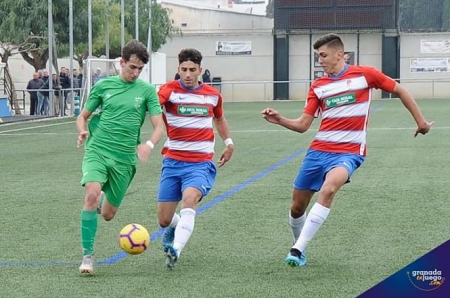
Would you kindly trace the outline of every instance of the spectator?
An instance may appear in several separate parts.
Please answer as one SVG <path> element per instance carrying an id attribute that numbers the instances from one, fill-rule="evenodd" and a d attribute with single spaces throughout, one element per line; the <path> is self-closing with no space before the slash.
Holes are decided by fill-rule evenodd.
<path id="1" fill-rule="evenodd" d="M 38 101 L 37 102 L 37 106 L 36 115 L 45 115 L 44 112 L 44 105 L 45 97 L 43 96 L 41 91 L 40 91 L 38 92 L 37 93 L 37 97 Z M 47 69 L 44 69 L 40 72 L 42 73 L 42 77 L 40 78 L 43 82 L 43 86 L 49 79 L 49 74 Z M 48 94 L 47 96 L 47 105 L 48 103 Z M 44 89 L 42 85 L 41 89 Z M 39 70 L 38 73 L 39 75 Z"/>
<path id="2" fill-rule="evenodd" d="M 97 82 L 103 78 L 105 77 L 102 75 L 102 71 L 100 67 L 98 68 L 97 68 L 96 72 L 93 76 L 93 84 L 97 83 Z"/>
<path id="3" fill-rule="evenodd" d="M 29 81 L 27 85 L 27 89 L 30 95 L 30 115 L 40 115 L 40 114 L 39 110 L 37 113 L 36 108 L 38 99 L 37 92 L 42 86 L 44 84 L 42 80 L 38 78 L 38 74 L 37 72 L 33 74 L 33 79 Z"/>
<path id="4" fill-rule="evenodd" d="M 49 116 L 50 105 L 49 104 L 49 93 L 50 95 L 49 87 L 50 81 L 47 77 L 47 79 L 44 83 L 40 89 L 38 93 L 39 101 L 38 107 L 38 111 L 41 111 L 41 115 L 44 115 Z M 52 74 L 52 88 L 56 90 L 59 90 L 56 74 Z M 48 71 L 44 69 L 44 77 L 46 72 L 48 78 Z"/>
<path id="5" fill-rule="evenodd" d="M 202 76 L 202 79 L 203 83 L 210 84 L 211 82 L 211 74 L 209 70 L 210 69 L 206 69 Z"/>

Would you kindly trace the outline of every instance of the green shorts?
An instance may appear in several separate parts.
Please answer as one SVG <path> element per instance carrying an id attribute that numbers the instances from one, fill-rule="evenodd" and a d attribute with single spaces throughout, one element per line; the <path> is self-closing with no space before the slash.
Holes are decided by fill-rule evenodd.
<path id="1" fill-rule="evenodd" d="M 136 172 L 136 165 L 133 165 L 121 163 L 93 151 L 86 151 L 82 163 L 82 178 L 80 182 L 82 186 L 89 182 L 96 182 L 100 183 L 108 201 L 114 207 L 118 208 L 121 204 L 126 192 L 134 177 Z"/>

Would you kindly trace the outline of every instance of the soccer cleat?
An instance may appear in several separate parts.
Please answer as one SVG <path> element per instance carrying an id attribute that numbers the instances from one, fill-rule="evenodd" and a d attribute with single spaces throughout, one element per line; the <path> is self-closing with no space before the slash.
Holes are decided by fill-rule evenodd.
<path id="1" fill-rule="evenodd" d="M 83 259 L 79 269 L 80 274 L 93 274 L 94 268 L 94 257 L 91 255 L 87 255 L 89 256 L 83 256 Z"/>
<path id="2" fill-rule="evenodd" d="M 176 249 L 171 245 L 166 245 L 164 248 L 164 250 L 166 258 L 165 263 L 166 267 L 170 269 L 171 270 L 173 269 L 178 258 L 178 253 Z"/>
<path id="3" fill-rule="evenodd" d="M 162 244 L 164 248 L 164 252 L 166 252 L 166 250 L 165 248 L 169 245 L 170 247 L 173 243 L 175 235 L 175 227 L 169 227 L 165 228 L 162 238 Z"/>
<path id="4" fill-rule="evenodd" d="M 306 255 L 298 250 L 294 248 L 292 248 L 288 254 L 284 261 L 287 267 L 298 267 L 306 265 L 307 261 L 306 260 Z"/>

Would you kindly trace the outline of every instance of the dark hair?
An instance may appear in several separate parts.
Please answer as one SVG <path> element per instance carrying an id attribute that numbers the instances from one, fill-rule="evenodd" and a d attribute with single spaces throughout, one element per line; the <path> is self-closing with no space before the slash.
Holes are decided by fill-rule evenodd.
<path id="1" fill-rule="evenodd" d="M 132 55 L 136 55 L 144 64 L 147 64 L 149 60 L 149 54 L 147 49 L 145 45 L 139 41 L 135 39 L 132 39 L 125 44 L 122 50 L 122 57 L 125 61 L 129 61 Z"/>
<path id="2" fill-rule="evenodd" d="M 344 45 L 339 35 L 333 33 L 329 33 L 322 36 L 315 41 L 313 45 L 314 50 L 318 49 L 324 45 L 326 45 L 330 47 L 339 48 L 343 50 L 344 49 Z"/>
<path id="3" fill-rule="evenodd" d="M 179 64 L 180 64 L 187 61 L 191 61 L 196 64 L 201 65 L 202 58 L 203 58 L 201 53 L 198 50 L 194 49 L 184 49 L 179 53 L 178 58 Z"/>

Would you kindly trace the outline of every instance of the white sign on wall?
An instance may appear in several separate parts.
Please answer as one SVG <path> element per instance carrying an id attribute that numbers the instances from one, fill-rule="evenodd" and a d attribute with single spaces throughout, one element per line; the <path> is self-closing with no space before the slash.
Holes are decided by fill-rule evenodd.
<path id="1" fill-rule="evenodd" d="M 411 72 L 446 72 L 450 71 L 449 66 L 450 58 L 411 58 L 410 61 L 410 68 Z"/>
<path id="2" fill-rule="evenodd" d="M 434 39 L 422 39 L 420 42 L 420 49 L 421 53 L 429 54 L 432 53 L 437 53 L 435 54 L 444 53 L 450 53 L 450 39 L 438 39 L 440 40 Z"/>
<path id="3" fill-rule="evenodd" d="M 251 47 L 251 41 L 217 41 L 216 44 L 216 55 L 251 55 L 252 50 Z"/>

